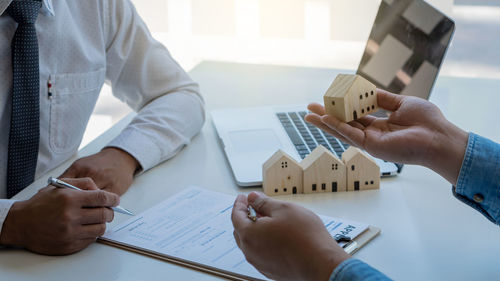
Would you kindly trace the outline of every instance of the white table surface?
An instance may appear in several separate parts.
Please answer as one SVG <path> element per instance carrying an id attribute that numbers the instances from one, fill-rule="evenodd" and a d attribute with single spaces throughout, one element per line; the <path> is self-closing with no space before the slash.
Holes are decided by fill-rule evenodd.
<path id="1" fill-rule="evenodd" d="M 358 252 L 355 257 L 367 262 L 396 280 L 490 280 L 500 278 L 500 229 L 473 210 L 452 197 L 450 184 L 428 169 L 415 166 L 406 166 L 398 177 L 381 180 L 381 190 L 343 193 L 331 193 L 281 197 L 281 199 L 298 203 L 318 213 L 370 223 L 382 229 L 382 234 Z M 339 70 L 208 62 L 203 62 L 191 72 L 192 77 L 199 82 L 209 111 L 217 108 L 305 103 L 320 99 Z M 96 243 L 75 255 L 61 257 L 49 257 L 12 249 L 0 251 L 0 280 L 213 280 L 218 278 L 183 267 Z M 179 155 L 136 178 L 132 187 L 122 198 L 121 204 L 137 213 L 143 211 L 191 184 L 231 194 L 249 192 L 259 188 L 239 188 L 235 183 L 209 117 L 202 131 Z M 430 99 L 441 107 L 448 118 L 463 128 L 479 133 L 496 141 L 500 140 L 498 107 L 497 99 L 500 89 L 500 81 L 495 80 L 440 77 Z M 129 122 L 132 116 L 128 116 L 79 152 L 75 157 L 49 173 L 16 196 L 16 200 L 28 198 L 44 185 L 48 175 L 57 176 L 77 158 L 97 152 Z M 125 215 L 117 214 L 110 227 L 127 219 Z"/>

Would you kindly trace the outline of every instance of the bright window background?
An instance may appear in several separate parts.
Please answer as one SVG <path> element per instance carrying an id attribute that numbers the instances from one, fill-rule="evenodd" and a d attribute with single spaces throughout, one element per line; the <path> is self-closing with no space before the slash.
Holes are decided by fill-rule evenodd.
<path id="1" fill-rule="evenodd" d="M 132 0 L 141 16 L 148 25 L 155 38 L 164 44 L 180 64 L 188 71 L 204 60 L 213 60 L 251 63 L 329 68 L 356 69 L 362 54 L 381 0 L 147 0 Z M 427 0 L 455 20 L 457 30 L 441 71 L 441 75 L 500 79 L 500 0 Z M 88 126 L 81 146 L 91 141 L 129 113 L 130 109 L 112 96 L 110 87 L 105 86 L 102 92 Z"/>

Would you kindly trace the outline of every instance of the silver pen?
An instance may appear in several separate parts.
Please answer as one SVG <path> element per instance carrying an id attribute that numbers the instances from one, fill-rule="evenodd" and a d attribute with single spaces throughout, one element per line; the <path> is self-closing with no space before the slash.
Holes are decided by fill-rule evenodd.
<path id="1" fill-rule="evenodd" d="M 48 184 L 55 186 L 59 188 L 68 188 L 81 191 L 83 190 L 63 181 L 53 177 L 49 177 L 48 182 Z M 119 213 L 126 214 L 131 216 L 135 215 L 133 213 L 126 209 L 120 206 L 115 206 L 117 207 L 109 207 L 113 210 Z"/>
<path id="2" fill-rule="evenodd" d="M 258 221 L 257 220 L 257 214 L 254 208 L 250 205 L 249 205 L 247 209 L 248 211 L 247 217 L 254 222 Z"/>

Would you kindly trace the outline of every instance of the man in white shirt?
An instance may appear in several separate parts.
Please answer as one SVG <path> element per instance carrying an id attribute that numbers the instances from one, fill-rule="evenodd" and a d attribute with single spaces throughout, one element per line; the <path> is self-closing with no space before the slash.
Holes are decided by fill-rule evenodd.
<path id="1" fill-rule="evenodd" d="M 0 199 L 0 246 L 19 246 L 42 254 L 69 254 L 83 249 L 104 232 L 106 222 L 113 220 L 113 213 L 108 207 L 118 205 L 120 195 L 130 187 L 135 172 L 144 171 L 173 156 L 199 132 L 204 121 L 204 108 L 197 84 L 193 82 L 162 45 L 153 39 L 144 23 L 129 0 L 0 0 L 0 126 L 2 130 L 0 137 L 0 162 L 4 168 L 0 169 L 0 198 L 9 198 L 36 179 L 72 156 L 77 150 L 103 83 L 111 84 L 114 95 L 139 113 L 130 124 L 99 153 L 76 161 L 61 177 L 86 191 L 81 192 L 47 186 L 29 200 L 16 202 L 8 199 Z"/>

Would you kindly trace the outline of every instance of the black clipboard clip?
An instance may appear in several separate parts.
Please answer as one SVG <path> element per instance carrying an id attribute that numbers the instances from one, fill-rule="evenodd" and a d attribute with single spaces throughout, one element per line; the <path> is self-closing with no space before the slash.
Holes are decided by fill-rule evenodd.
<path id="1" fill-rule="evenodd" d="M 342 247 L 346 253 L 351 254 L 356 250 L 358 246 L 357 242 L 353 240 L 349 237 L 344 235 L 338 235 L 334 238 L 337 243 L 341 243 L 343 242 L 347 243 L 342 246 Z"/>

